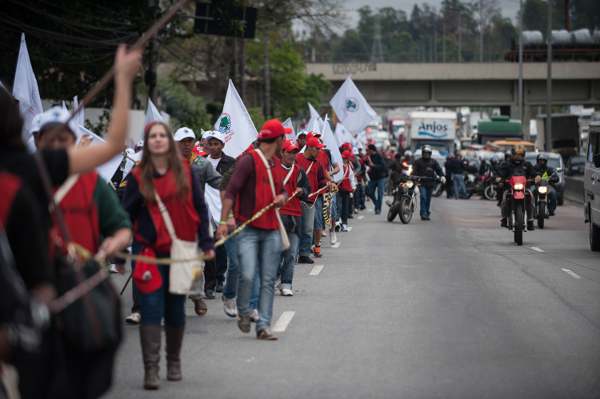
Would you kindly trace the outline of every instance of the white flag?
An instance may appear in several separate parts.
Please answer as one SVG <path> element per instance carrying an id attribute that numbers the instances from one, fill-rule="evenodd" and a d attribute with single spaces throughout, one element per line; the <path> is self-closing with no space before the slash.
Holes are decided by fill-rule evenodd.
<path id="1" fill-rule="evenodd" d="M 291 118 L 287 118 L 282 124 L 285 128 L 289 128 L 291 129 L 291 133 L 287 135 L 289 139 L 294 142 L 296 141 L 296 135 Z"/>
<path id="2" fill-rule="evenodd" d="M 209 213 L 214 223 L 218 225 L 220 221 L 221 215 L 222 204 L 221 202 L 220 191 L 214 188 L 207 184 L 205 184 L 204 198 L 209 210 Z"/>
<path id="3" fill-rule="evenodd" d="M 322 135 L 321 137 L 328 150 L 330 151 L 332 164 L 337 164 L 340 169 L 336 174 L 332 176 L 332 179 L 337 182 L 341 181 L 343 177 L 343 161 L 337 143 L 337 141 L 330 127 L 328 119 L 326 114 L 322 127 Z"/>
<path id="4" fill-rule="evenodd" d="M 164 118 L 150 98 L 149 98 L 146 112 L 144 125 L 146 125 L 152 122 L 157 121 L 166 123 L 165 119 Z"/>
<path id="5" fill-rule="evenodd" d="M 310 118 L 305 130 L 308 132 L 311 132 L 322 133 L 322 129 L 323 121 L 319 114 L 313 106 L 309 103 L 308 104 L 310 114 Z"/>
<path id="6" fill-rule="evenodd" d="M 372 109 L 349 76 L 331 100 L 330 103 L 338 118 L 351 133 L 358 133 L 363 130 L 366 126 L 376 118 L 376 112 Z"/>
<path id="7" fill-rule="evenodd" d="M 28 52 L 24 34 L 22 33 L 19 53 L 17 63 L 12 95 L 19 101 L 19 106 L 21 114 L 24 120 L 23 142 L 28 143 L 30 136 L 29 130 L 31 125 L 31 122 L 35 115 L 43 112 L 43 109 L 38 86 L 32 67 Z"/>
<path id="8" fill-rule="evenodd" d="M 82 108 L 79 112 L 74 118 L 75 122 L 80 126 L 85 126 L 85 110 L 82 106 Z M 73 97 L 73 113 L 79 107 L 78 96 Z"/>
<path id="9" fill-rule="evenodd" d="M 230 79 L 222 113 L 214 125 L 214 129 L 225 135 L 225 142 L 224 151 L 228 156 L 237 157 L 241 154 L 257 139 L 258 133 L 245 106 L 242 101 L 232 81 Z"/>
<path id="10" fill-rule="evenodd" d="M 68 109 L 68 108 L 64 100 L 63 99 L 61 107 L 63 111 L 69 112 Z"/>
<path id="11" fill-rule="evenodd" d="M 104 164 L 97 167 L 96 170 L 97 172 L 105 181 L 110 182 L 113 176 L 119 167 L 123 159 L 123 154 L 119 154 Z M 93 145 L 106 142 L 105 140 L 83 126 L 79 125 L 78 140 L 84 135 L 89 135 L 92 139 L 92 143 L 89 145 Z"/>
<path id="12" fill-rule="evenodd" d="M 339 146 L 340 146 L 346 143 L 351 143 L 354 141 L 354 137 L 352 135 L 345 127 L 342 123 L 337 123 L 335 131 L 335 135 Z"/>

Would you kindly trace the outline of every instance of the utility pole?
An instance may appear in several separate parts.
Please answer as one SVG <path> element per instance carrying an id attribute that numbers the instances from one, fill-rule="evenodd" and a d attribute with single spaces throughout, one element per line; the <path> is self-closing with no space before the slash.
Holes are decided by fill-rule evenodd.
<path id="1" fill-rule="evenodd" d="M 479 42 L 480 54 L 480 63 L 483 63 L 483 59 L 484 35 L 484 28 L 483 7 L 483 0 L 479 0 L 479 6 L 480 28 Z"/>
<path id="2" fill-rule="evenodd" d="M 458 62 L 462 62 L 462 41 L 461 22 L 461 17 L 460 8 L 458 11 L 458 19 L 457 17 L 458 23 L 457 29 L 458 35 Z"/>
<path id="3" fill-rule="evenodd" d="M 552 10 L 553 2 L 548 0 L 547 11 L 547 36 L 546 40 L 547 44 L 547 79 L 546 84 L 547 88 L 546 103 L 546 125 L 544 130 L 545 136 L 545 150 L 549 151 L 552 147 Z"/>
<path id="4" fill-rule="evenodd" d="M 375 21 L 374 32 L 374 37 L 371 54 L 370 61 L 373 63 L 379 63 L 384 62 L 384 58 L 383 53 L 381 37 L 381 31 L 380 18 L 377 17 Z"/>
<path id="5" fill-rule="evenodd" d="M 520 0 L 519 17 L 519 31 L 518 66 L 518 101 L 520 118 L 522 125 L 524 122 L 524 113 L 523 72 L 523 13 L 523 0 Z"/>
<path id="6" fill-rule="evenodd" d="M 270 46 L 269 30 L 265 29 L 265 34 L 263 38 L 264 64 L 263 70 L 264 76 L 264 97 L 263 112 L 266 119 L 270 118 L 271 112 L 271 85 L 270 62 L 270 53 L 269 44 Z"/>

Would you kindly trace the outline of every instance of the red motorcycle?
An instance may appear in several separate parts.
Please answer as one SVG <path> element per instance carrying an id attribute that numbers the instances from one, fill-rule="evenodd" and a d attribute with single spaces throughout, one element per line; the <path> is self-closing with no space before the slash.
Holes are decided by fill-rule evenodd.
<path id="1" fill-rule="evenodd" d="M 508 228 L 514 232 L 514 240 L 517 245 L 523 245 L 523 232 L 526 231 L 526 199 L 529 195 L 529 199 L 531 202 L 531 193 L 527 187 L 527 180 L 525 176 L 513 176 L 508 181 L 508 189 L 507 198 L 510 202 L 510 214 L 507 221 L 508 225 Z"/>

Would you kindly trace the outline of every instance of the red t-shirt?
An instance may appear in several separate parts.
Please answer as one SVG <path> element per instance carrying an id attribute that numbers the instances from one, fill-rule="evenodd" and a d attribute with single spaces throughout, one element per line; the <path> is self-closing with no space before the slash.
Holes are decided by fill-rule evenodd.
<path id="1" fill-rule="evenodd" d="M 310 160 L 305 157 L 304 154 L 298 154 L 296 157 L 296 164 L 302 168 L 307 175 L 310 187 L 311 193 L 316 192 L 320 188 L 326 185 L 326 181 L 324 171 L 323 173 L 323 168 L 319 162 L 314 160 Z M 319 196 L 313 196 L 309 198 L 314 202 Z"/>

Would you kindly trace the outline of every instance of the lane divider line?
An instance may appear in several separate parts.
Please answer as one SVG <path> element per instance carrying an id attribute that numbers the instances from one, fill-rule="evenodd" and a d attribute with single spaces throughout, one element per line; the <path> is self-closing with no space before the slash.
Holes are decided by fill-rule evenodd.
<path id="1" fill-rule="evenodd" d="M 576 273 L 569 269 L 563 268 L 561 270 L 572 277 L 576 279 L 581 279 L 581 276 L 580 276 Z"/>
<path id="2" fill-rule="evenodd" d="M 324 265 L 314 265 L 312 269 L 309 274 L 311 276 L 318 276 L 324 268 Z"/>
<path id="3" fill-rule="evenodd" d="M 545 251 L 538 247 L 529 247 L 533 250 L 537 252 L 544 253 Z"/>
<path id="4" fill-rule="evenodd" d="M 272 331 L 276 333 L 280 333 L 285 332 L 295 314 L 295 311 L 284 311 L 279 318 L 273 328 Z"/>

